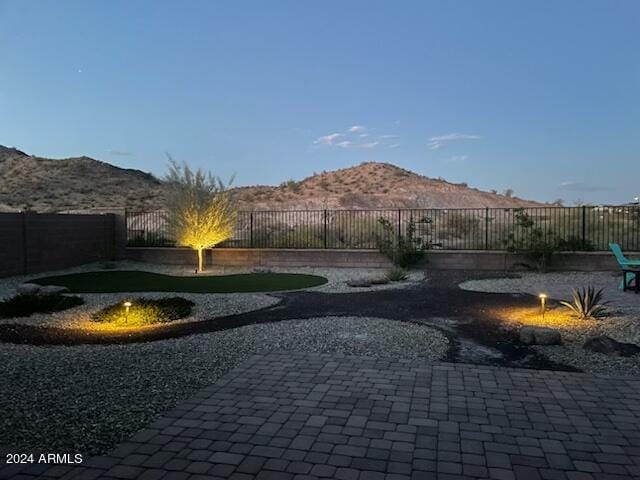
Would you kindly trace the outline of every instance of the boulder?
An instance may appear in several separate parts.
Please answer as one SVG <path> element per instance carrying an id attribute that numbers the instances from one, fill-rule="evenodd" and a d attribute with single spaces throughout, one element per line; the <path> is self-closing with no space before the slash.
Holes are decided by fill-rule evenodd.
<path id="1" fill-rule="evenodd" d="M 69 291 L 70 290 L 66 287 L 62 286 L 51 285 L 48 285 L 41 287 L 38 293 L 40 295 L 58 295 Z"/>
<path id="2" fill-rule="evenodd" d="M 545 327 L 522 327 L 519 333 L 519 337 L 521 342 L 528 345 L 558 345 L 562 343 L 560 332 L 551 328 Z"/>
<path id="3" fill-rule="evenodd" d="M 17 286 L 16 290 L 18 294 L 32 295 L 35 294 L 39 293 L 42 287 L 40 285 L 32 283 L 24 283 L 22 284 Z"/>
<path id="4" fill-rule="evenodd" d="M 353 279 L 345 281 L 347 285 L 351 287 L 371 287 L 371 282 L 369 279 L 363 278 L 359 278 L 357 279 Z"/>
<path id="5" fill-rule="evenodd" d="M 614 339 L 607 336 L 597 336 L 587 339 L 583 346 L 584 349 L 611 356 L 619 356 L 626 357 L 635 355 L 640 353 L 640 346 L 630 343 L 619 342 Z"/>
<path id="6" fill-rule="evenodd" d="M 270 268 L 256 267 L 257 268 L 253 268 L 252 273 L 261 274 L 265 274 L 272 273 L 272 271 Z"/>
<path id="7" fill-rule="evenodd" d="M 382 285 L 387 284 L 389 283 L 389 279 L 385 277 L 372 277 L 374 278 L 370 278 L 369 281 L 371 285 Z"/>

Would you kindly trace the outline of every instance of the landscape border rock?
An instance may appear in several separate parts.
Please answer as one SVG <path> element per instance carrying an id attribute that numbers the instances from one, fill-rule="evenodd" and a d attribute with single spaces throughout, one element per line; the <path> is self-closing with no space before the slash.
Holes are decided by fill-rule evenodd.
<path id="1" fill-rule="evenodd" d="M 560 332 L 554 329 L 546 327 L 522 327 L 519 332 L 519 338 L 522 343 L 529 345 L 561 345 L 562 341 Z"/>
<path id="2" fill-rule="evenodd" d="M 54 285 L 46 285 L 41 287 L 37 293 L 40 295 L 58 295 L 60 294 L 69 292 L 69 289 L 67 287 Z"/>
<path id="3" fill-rule="evenodd" d="M 16 291 L 18 294 L 22 294 L 31 295 L 39 293 L 41 289 L 41 286 L 37 284 L 33 283 L 22 283 L 16 287 Z"/>
<path id="4" fill-rule="evenodd" d="M 604 335 L 589 338 L 584 343 L 583 348 L 594 352 L 604 354 L 609 356 L 628 357 L 636 355 L 640 352 L 640 346 L 630 343 L 620 342 L 612 338 Z"/>

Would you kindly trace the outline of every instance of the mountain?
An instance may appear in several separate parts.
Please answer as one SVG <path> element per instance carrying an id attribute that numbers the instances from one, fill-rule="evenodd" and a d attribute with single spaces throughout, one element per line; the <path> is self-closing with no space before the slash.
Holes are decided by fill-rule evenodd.
<path id="1" fill-rule="evenodd" d="M 56 160 L 31 156 L 17 149 L 0 146 L 0 204 L 8 208 L 42 211 L 78 210 L 108 208 L 118 208 L 128 206 L 136 208 L 157 208 L 163 197 L 163 184 L 150 174 L 138 170 L 124 169 L 85 156 Z"/>
<path id="2" fill-rule="evenodd" d="M 260 186 L 236 188 L 234 193 L 240 205 L 253 205 L 253 209 L 356 209 L 379 208 L 454 208 L 477 207 L 516 207 L 539 206 L 544 204 L 536 202 L 479 190 L 463 184 L 451 183 L 441 179 L 429 178 L 387 163 L 366 162 L 354 167 L 316 174 L 301 181 L 288 181 L 278 187 Z"/>
<path id="3" fill-rule="evenodd" d="M 255 186 L 234 188 L 233 193 L 240 209 L 255 210 L 402 208 L 514 207 L 536 206 L 540 203 L 478 190 L 463 184 L 456 184 L 423 176 L 390 164 L 369 162 L 353 167 L 317 174 L 300 181 L 288 181 L 279 186 Z M 121 168 L 85 156 L 65 159 L 49 159 L 32 156 L 14 148 L 0 146 L 0 211 L 31 210 L 44 212 L 55 211 L 127 208 L 138 210 L 158 209 L 162 206 L 165 188 L 162 181 L 150 174 L 138 170 Z"/>

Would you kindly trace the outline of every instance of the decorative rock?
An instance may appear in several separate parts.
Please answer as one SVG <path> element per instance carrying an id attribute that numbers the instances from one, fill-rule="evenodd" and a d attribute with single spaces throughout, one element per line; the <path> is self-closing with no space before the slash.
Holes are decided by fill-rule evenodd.
<path id="1" fill-rule="evenodd" d="M 370 279 L 369 280 L 370 284 L 373 285 L 384 285 L 389 283 L 389 280 L 385 277 L 374 277 Z"/>
<path id="2" fill-rule="evenodd" d="M 255 267 L 257 268 L 253 268 L 252 272 L 258 274 L 265 274 L 272 273 L 272 270 L 269 268 L 259 267 Z"/>
<path id="3" fill-rule="evenodd" d="M 24 294 L 31 295 L 39 293 L 42 287 L 40 285 L 31 283 L 24 283 L 22 284 L 17 286 L 16 290 L 18 294 Z"/>
<path id="4" fill-rule="evenodd" d="M 368 279 L 364 278 L 359 278 L 361 279 L 354 279 L 348 280 L 347 279 L 346 284 L 351 287 L 370 287 L 372 282 Z"/>
<path id="5" fill-rule="evenodd" d="M 598 336 L 587 339 L 583 346 L 584 349 L 611 356 L 617 356 L 628 357 L 640 353 L 640 346 L 629 343 L 619 342 L 614 339 L 607 336 Z"/>
<path id="6" fill-rule="evenodd" d="M 41 287 L 37 293 L 40 295 L 56 295 L 64 293 L 69 291 L 70 290 L 66 287 L 62 286 L 51 285 L 48 285 Z"/>
<path id="7" fill-rule="evenodd" d="M 556 330 L 545 327 L 522 327 L 519 333 L 519 337 L 521 342 L 528 345 L 557 345 L 561 344 L 561 334 Z"/>

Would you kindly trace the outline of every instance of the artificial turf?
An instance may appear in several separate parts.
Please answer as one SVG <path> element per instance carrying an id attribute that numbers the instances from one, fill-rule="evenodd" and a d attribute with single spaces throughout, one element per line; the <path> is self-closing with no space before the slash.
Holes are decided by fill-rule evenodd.
<path id="1" fill-rule="evenodd" d="M 261 292 L 300 289 L 322 285 L 328 282 L 326 278 L 313 275 L 278 273 L 257 273 L 215 276 L 202 275 L 198 276 L 173 276 L 141 271 L 110 271 L 89 272 L 41 278 L 31 281 L 41 285 L 57 285 L 66 287 L 73 293 L 148 292 L 226 293 L 247 292 Z"/>

